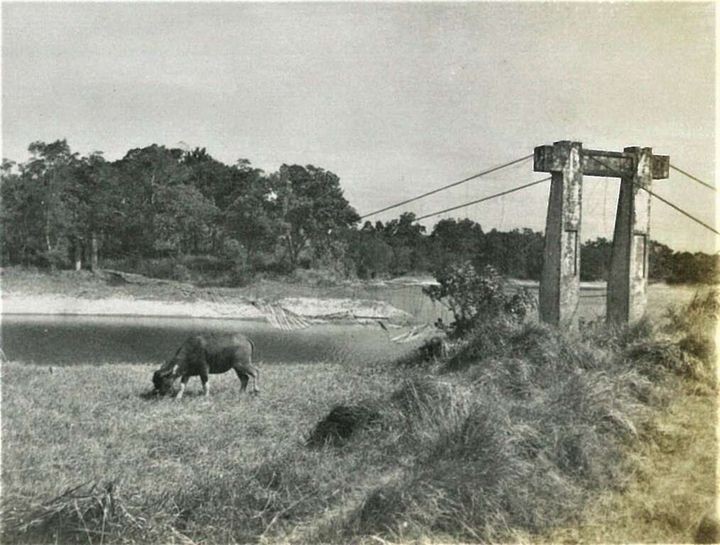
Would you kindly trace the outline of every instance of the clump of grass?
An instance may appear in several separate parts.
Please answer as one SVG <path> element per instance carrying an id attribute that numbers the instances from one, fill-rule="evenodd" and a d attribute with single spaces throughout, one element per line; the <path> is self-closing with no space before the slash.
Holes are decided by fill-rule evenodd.
<path id="1" fill-rule="evenodd" d="M 720 521 L 717 514 L 713 511 L 705 514 L 699 522 L 694 534 L 694 543 L 703 544 L 712 544 L 720 542 Z"/>
<path id="2" fill-rule="evenodd" d="M 446 401 L 450 399 L 451 387 L 448 383 L 440 381 L 434 376 L 428 375 L 406 379 L 402 381 L 400 386 L 396 389 L 390 397 L 390 401 L 398 407 L 402 412 L 419 414 L 424 407 L 430 407 L 434 405 L 440 405 L 442 401 Z"/>
<path id="3" fill-rule="evenodd" d="M 417 539 L 430 535 L 446 535 L 452 540 L 482 541 L 500 539 L 512 525 L 537 526 L 541 525 L 534 503 L 529 504 L 528 499 L 542 489 L 544 502 L 555 498 L 569 502 L 577 501 L 577 488 L 568 478 L 554 478 L 558 473 L 545 458 L 532 461 L 534 445 L 539 439 L 535 430 L 523 423 L 512 423 L 511 405 L 487 390 L 486 397 L 474 401 L 464 397 L 453 402 L 448 400 L 444 412 L 444 426 L 438 426 L 439 420 L 426 422 L 426 426 L 436 425 L 435 433 L 416 433 L 415 450 L 423 452 L 416 463 L 398 479 L 372 490 L 347 523 L 351 533 L 370 535 L 380 533 L 399 540 Z M 566 513 L 566 509 L 554 509 L 554 514 Z"/>
<path id="4" fill-rule="evenodd" d="M 437 376 L 405 381 L 390 398 L 398 422 L 404 422 L 403 450 L 416 453 L 416 461 L 402 477 L 372 491 L 347 523 L 349 533 L 371 534 L 384 533 L 395 539 L 411 539 L 440 534 L 463 540 L 506 540 L 512 528 L 535 532 L 575 517 L 594 489 L 612 485 L 621 470 L 621 446 L 637 436 L 637 427 L 645 416 L 645 409 L 638 393 L 650 383 L 632 369 L 620 366 L 604 368 L 612 362 L 608 354 L 576 346 L 577 340 L 530 325 L 518 329 L 505 343 L 505 352 L 515 355 L 507 359 L 487 358 L 462 374 L 464 385 L 437 381 Z M 533 360 L 520 358 L 522 352 L 533 355 Z"/>
<path id="5" fill-rule="evenodd" d="M 697 372 L 692 361 L 673 338 L 665 336 L 660 336 L 640 340 L 631 344 L 623 351 L 622 355 L 635 363 L 637 369 L 654 381 L 660 380 L 666 372 L 670 371 L 678 375 L 689 377 L 697 377 Z"/>
<path id="6" fill-rule="evenodd" d="M 638 325 L 629 327 L 615 335 L 615 346 L 620 353 L 620 357 L 631 360 L 640 371 L 654 381 L 662 380 L 668 370 L 675 375 L 693 380 L 705 389 L 713 390 L 715 386 L 716 349 L 714 340 L 716 323 L 720 315 L 720 295 L 717 290 L 711 289 L 696 293 L 690 303 L 682 309 L 668 309 L 665 326 L 655 329 L 645 320 Z"/>
<path id="7" fill-rule="evenodd" d="M 66 490 L 58 496 L 40 504 L 32 504 L 4 506 L 4 519 L 6 531 L 11 534 L 30 534 L 36 531 L 42 533 L 52 527 L 56 533 L 63 535 L 80 532 L 90 533 L 101 527 L 115 523 L 119 505 L 113 492 L 114 486 L 112 482 L 104 486 L 82 484 Z"/>
<path id="8" fill-rule="evenodd" d="M 335 407 L 321 420 L 317 424 L 311 432 L 307 440 L 307 445 L 311 447 L 320 447 L 325 445 L 342 446 L 358 431 L 381 421 L 381 412 L 371 403 L 353 405 L 339 405 Z"/>
<path id="9" fill-rule="evenodd" d="M 509 339 L 524 327 L 516 321 L 499 316 L 496 320 L 480 320 L 459 345 L 457 349 L 446 365 L 447 370 L 453 372 L 461 371 L 472 365 L 487 358 L 498 357 L 506 354 L 509 347 Z"/>
<path id="10" fill-rule="evenodd" d="M 667 314 L 668 322 L 667 331 L 675 339 L 679 338 L 678 347 L 687 360 L 683 373 L 699 381 L 707 389 L 712 391 L 716 390 L 716 366 L 717 362 L 716 329 L 720 315 L 720 289 L 707 289 L 697 292 L 689 304 L 682 310 L 670 309 Z"/>
<path id="11" fill-rule="evenodd" d="M 716 360 L 716 348 L 715 343 L 712 338 L 694 333 L 690 333 L 683 338 L 682 338 L 678 344 L 680 350 L 702 361 L 709 362 Z"/>
<path id="12" fill-rule="evenodd" d="M 123 495 L 119 494 L 119 486 L 115 481 L 86 483 L 68 488 L 57 496 L 42 503 L 17 501 L 3 502 L 3 514 L 4 524 L 3 537 L 14 543 L 35 543 L 44 542 L 48 536 L 53 536 L 54 540 L 66 543 L 92 543 L 110 540 L 120 534 L 144 541 L 151 541 L 159 536 L 157 529 L 162 525 L 155 521 L 151 525 L 147 519 L 132 511 L 138 511 L 137 506 L 130 506 Z"/>
<path id="13" fill-rule="evenodd" d="M 399 540 L 445 535 L 451 540 L 491 541 L 509 539 L 517 532 L 537 533 L 576 519 L 596 492 L 622 486 L 630 463 L 623 454 L 627 445 L 638 439 L 663 396 L 659 395 L 665 377 L 679 375 L 692 380 L 700 378 L 692 359 L 710 355 L 707 344 L 678 343 L 646 321 L 615 329 L 598 327 L 578 333 L 563 332 L 541 324 L 518 324 L 500 320 L 494 333 L 490 323 L 480 323 L 440 375 L 428 375 L 405 381 L 389 398 L 401 452 L 415 454 L 411 464 L 398 477 L 368 492 L 362 504 L 347 518 L 344 536 L 383 534 Z M 698 319 L 706 319 L 707 312 L 697 312 Z"/>
<path id="14" fill-rule="evenodd" d="M 706 329 L 714 327 L 720 317 L 720 290 L 714 288 L 710 288 L 696 292 L 689 304 L 682 308 L 672 308 L 668 309 L 667 314 L 670 329 L 681 330 Z"/>

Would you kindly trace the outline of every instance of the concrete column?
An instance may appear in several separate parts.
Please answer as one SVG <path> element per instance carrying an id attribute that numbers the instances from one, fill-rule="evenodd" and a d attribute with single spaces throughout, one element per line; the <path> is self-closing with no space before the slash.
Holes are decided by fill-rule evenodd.
<path id="1" fill-rule="evenodd" d="M 620 193 L 617 210 L 607 291 L 607 322 L 619 324 L 636 321 L 644 315 L 647 298 L 647 284 L 649 264 L 650 206 L 650 194 L 640 189 L 644 187 L 651 190 L 652 175 L 652 148 L 628 147 L 623 151 L 634 158 L 634 173 L 621 178 Z"/>
<path id="2" fill-rule="evenodd" d="M 551 171 L 552 177 L 545 232 L 544 262 L 539 291 L 539 314 L 541 321 L 558 326 L 569 326 L 574 320 L 579 300 L 581 210 L 582 198 L 582 168 L 581 163 L 582 143 L 562 141 L 554 143 L 552 150 L 553 164 Z"/>

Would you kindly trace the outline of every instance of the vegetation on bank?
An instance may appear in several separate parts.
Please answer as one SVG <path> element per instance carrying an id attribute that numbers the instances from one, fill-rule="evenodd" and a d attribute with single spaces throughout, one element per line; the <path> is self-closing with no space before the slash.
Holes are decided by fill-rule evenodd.
<path id="1" fill-rule="evenodd" d="M 50 369 L 16 364 L 3 364 L 3 540 L 11 542 L 146 543 L 177 541 L 213 543 L 249 542 L 344 543 L 354 540 L 502 541 L 535 540 L 558 528 L 578 528 L 603 498 L 630 490 L 648 467 L 632 453 L 647 452 L 659 456 L 669 438 L 657 419 L 672 401 L 688 394 L 714 408 L 716 394 L 714 326 L 720 316 L 720 298 L 713 290 L 697 296 L 687 307 L 670 313 L 662 326 L 645 322 L 612 331 L 603 324 L 589 324 L 577 333 L 524 322 L 523 313 L 506 306 L 506 292 L 482 275 L 470 279 L 490 287 L 483 302 L 497 312 L 472 312 L 477 302 L 447 281 L 435 295 L 442 300 L 453 295 L 465 320 L 446 360 L 428 363 L 418 350 L 395 362 L 368 362 L 367 366 L 346 365 L 341 356 L 327 364 L 265 366 L 260 398 L 239 398 L 237 378 L 225 375 L 215 380 L 209 403 L 196 395 L 180 403 L 148 397 L 150 366 L 87 366 Z M 706 452 L 671 485 L 677 496 L 676 523 L 662 522 L 659 541 L 689 542 L 698 507 L 714 505 L 714 490 L 697 482 L 715 482 L 716 438 L 705 422 L 695 427 Z M 628 535 L 594 533 L 595 538 L 627 540 L 638 535 L 628 516 Z M 646 497 L 638 529 L 654 517 L 653 504 Z"/>
<path id="2" fill-rule="evenodd" d="M 122 159 L 107 162 L 99 151 L 85 157 L 73 152 L 65 139 L 49 143 L 35 142 L 29 145 L 30 159 L 18 164 L 4 158 L 0 175 L 1 264 L 73 269 L 82 267 L 115 269 L 206 286 L 243 286 L 260 275 L 291 275 L 311 268 L 332 279 L 396 276 L 410 272 L 435 273 L 472 255 L 478 269 L 490 264 L 503 275 L 521 279 L 538 279 L 542 268 L 544 236 L 527 228 L 508 232 L 482 230 L 482 225 L 467 219 L 441 219 L 429 233 L 409 212 L 387 222 L 364 222 L 345 198 L 338 175 L 313 165 L 282 165 L 276 172 L 266 173 L 254 167 L 244 158 L 229 166 L 211 156 L 203 147 L 188 151 L 155 145 L 129 150 Z M 653 241 L 650 248 L 650 279 L 678 283 L 712 283 L 718 280 L 718 255 L 678 252 Z M 602 238 L 582 244 L 581 275 L 583 280 L 606 279 L 611 244 Z"/>

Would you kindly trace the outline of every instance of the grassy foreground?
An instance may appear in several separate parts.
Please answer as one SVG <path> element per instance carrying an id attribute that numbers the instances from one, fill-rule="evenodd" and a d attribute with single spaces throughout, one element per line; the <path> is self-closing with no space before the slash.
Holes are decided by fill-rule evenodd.
<path id="1" fill-rule="evenodd" d="M 628 476 L 620 492 L 604 492 L 589 507 L 577 527 L 556 529 L 542 540 L 551 543 L 629 543 L 687 543 L 693 541 L 701 517 L 713 508 L 717 500 L 717 398 L 693 390 L 685 385 L 679 385 L 680 391 L 668 408 L 651 421 L 641 441 L 631 452 L 629 458 L 633 470 Z"/>
<path id="2" fill-rule="evenodd" d="M 241 397 L 235 376 L 213 377 L 211 401 L 190 394 L 181 402 L 148 398 L 150 367 L 125 365 L 48 368 L 9 363 L 2 365 L 3 543 L 227 543 L 400 541 L 493 542 L 550 540 L 688 542 L 696 519 L 714 502 L 716 443 L 706 424 L 693 418 L 716 414 L 714 325 L 720 310 L 717 294 L 708 294 L 674 315 L 662 330 L 643 323 L 617 332 L 593 325 L 574 335 L 535 324 L 487 323 L 454 349 L 449 361 L 430 368 L 411 354 L 402 361 L 364 368 L 332 364 L 293 364 L 264 366 L 259 398 Z M 189 394 L 199 393 L 199 385 L 192 382 Z"/>
<path id="3" fill-rule="evenodd" d="M 333 405 L 362 396 L 380 396 L 392 388 L 385 376 L 362 370 L 358 373 L 330 364 L 264 366 L 260 397 L 240 396 L 238 379 L 228 374 L 212 377 L 210 401 L 200 396 L 200 385 L 191 382 L 182 402 L 149 397 L 151 368 L 137 365 L 81 366 L 49 368 L 7 363 L 2 366 L 3 400 L 3 527 L 8 542 L 115 540 L 166 542 L 182 534 L 201 536 L 209 542 L 248 539 L 283 526 L 283 519 L 316 510 L 348 490 L 345 476 L 364 453 L 358 452 L 339 462 L 323 453 L 303 448 L 304 435 Z M 57 497 L 79 486 L 78 490 L 61 499 Z M 290 463 L 288 455 L 298 455 Z"/>

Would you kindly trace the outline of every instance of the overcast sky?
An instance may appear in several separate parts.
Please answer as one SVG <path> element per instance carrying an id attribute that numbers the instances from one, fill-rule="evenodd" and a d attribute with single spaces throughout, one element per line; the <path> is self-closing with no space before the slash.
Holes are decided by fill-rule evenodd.
<path id="1" fill-rule="evenodd" d="M 651 146 L 656 153 L 669 155 L 673 164 L 715 184 L 715 16 L 713 3 L 345 3 L 341 4 L 213 3 L 2 3 L 2 156 L 23 162 L 30 141 L 66 138 L 75 152 L 103 151 L 108 159 L 121 158 L 129 149 L 153 144 L 199 146 L 227 164 L 244 157 L 270 173 L 284 163 L 314 164 L 339 174 L 347 199 L 362 214 L 531 153 L 534 147 L 560 140 L 579 140 L 588 148 L 620 151 L 628 145 Z M 544 230 L 548 184 L 449 214 L 476 220 L 487 230 L 523 227 Z M 417 202 L 406 208 L 422 215 L 544 177 L 528 163 Z M 653 201 L 652 237 L 677 249 L 716 251 L 716 237 L 659 202 Z M 618 180 L 586 177 L 584 185 L 583 238 L 612 237 Z M 655 182 L 655 191 L 710 224 L 715 223 L 715 193 L 673 172 L 670 179 Z M 402 208 L 372 218 L 397 217 Z"/>

